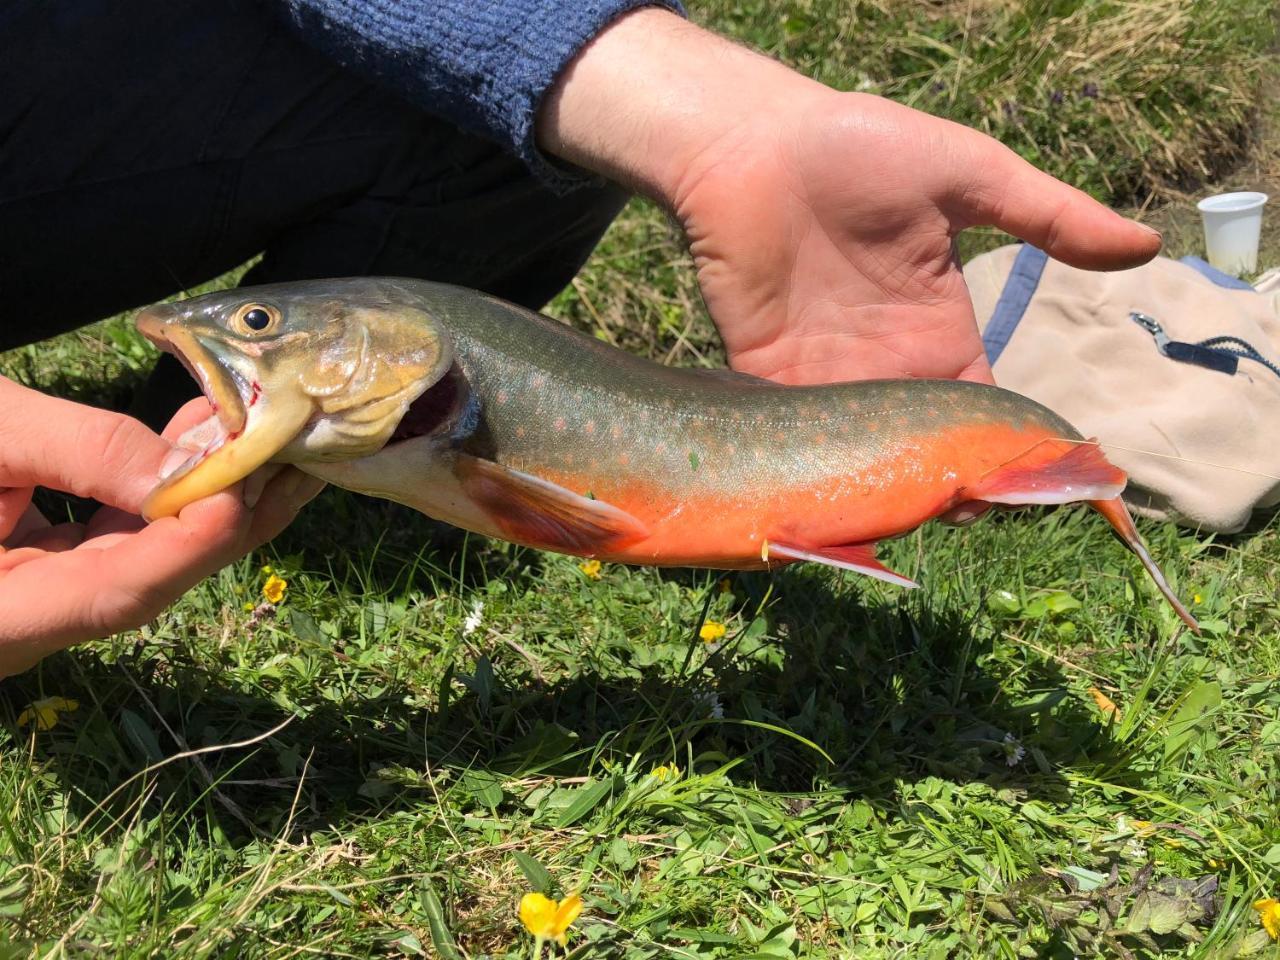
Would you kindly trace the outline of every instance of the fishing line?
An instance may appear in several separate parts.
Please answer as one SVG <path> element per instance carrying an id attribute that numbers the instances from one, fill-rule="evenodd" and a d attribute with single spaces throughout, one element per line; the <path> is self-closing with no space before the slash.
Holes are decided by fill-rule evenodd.
<path id="1" fill-rule="evenodd" d="M 1046 437 L 1035 442 L 1013 457 L 990 468 L 979 476 L 983 480 L 990 474 L 1016 462 L 1042 445 L 1049 442 L 1061 442 L 1079 445 L 1088 445 L 1195 465 L 1211 467 L 1270 480 L 1280 483 L 1280 476 L 1236 466 L 1201 460 L 1125 446 L 1096 439 L 1082 439 L 1062 437 Z"/>
<path id="2" fill-rule="evenodd" d="M 1076 444 L 1099 445 L 1097 439 L 1080 439 L 1057 437 L 1046 437 L 1038 440 L 1014 456 L 993 466 L 979 475 L 979 480 L 983 480 L 991 474 L 1013 464 L 1045 443 L 1060 441 Z"/>
<path id="3" fill-rule="evenodd" d="M 1105 448 L 1142 455 L 1177 461 L 1193 465 L 1202 465 L 1249 475 L 1280 482 L 1280 476 L 1230 465 L 1200 460 L 1135 448 L 1098 440 L 1080 440 L 1068 438 L 1052 438 L 1069 443 L 1099 445 Z M 1035 446 L 1029 448 L 1027 452 Z"/>

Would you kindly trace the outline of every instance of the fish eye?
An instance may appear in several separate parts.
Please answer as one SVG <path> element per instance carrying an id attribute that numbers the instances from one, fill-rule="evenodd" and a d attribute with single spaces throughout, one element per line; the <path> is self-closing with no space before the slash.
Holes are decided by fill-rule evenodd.
<path id="1" fill-rule="evenodd" d="M 232 320 L 233 326 L 240 328 L 241 333 L 257 334 L 265 332 L 274 327 L 280 319 L 279 311 L 274 308 L 259 304 L 246 304 L 238 310 Z"/>

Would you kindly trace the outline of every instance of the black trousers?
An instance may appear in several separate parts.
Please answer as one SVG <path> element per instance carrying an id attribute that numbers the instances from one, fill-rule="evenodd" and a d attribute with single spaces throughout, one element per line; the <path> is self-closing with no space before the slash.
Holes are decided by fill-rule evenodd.
<path id="1" fill-rule="evenodd" d="M 265 251 L 244 283 L 357 275 L 405 275 L 472 286 L 534 308 L 545 303 L 572 278 L 626 199 L 621 190 L 600 184 L 556 196 L 503 150 L 357 78 L 304 45 L 253 0 L 166 3 L 155 0 L 15 0 L 0 13 L 0 350 L 29 343 L 197 285 Z"/>

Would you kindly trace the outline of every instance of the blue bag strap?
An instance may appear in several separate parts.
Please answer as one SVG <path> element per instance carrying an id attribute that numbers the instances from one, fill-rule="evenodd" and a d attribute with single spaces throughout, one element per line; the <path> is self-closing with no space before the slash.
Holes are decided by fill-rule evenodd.
<path id="1" fill-rule="evenodd" d="M 1184 256 L 1179 262 L 1193 268 L 1217 285 L 1223 287 L 1231 289 L 1240 289 L 1254 291 L 1254 287 L 1245 281 L 1219 270 L 1197 256 Z"/>
<path id="2" fill-rule="evenodd" d="M 990 365 L 996 363 L 1023 317 L 1038 286 L 1048 258 L 1045 252 L 1029 244 L 1022 244 L 990 319 L 983 333 L 983 345 Z"/>

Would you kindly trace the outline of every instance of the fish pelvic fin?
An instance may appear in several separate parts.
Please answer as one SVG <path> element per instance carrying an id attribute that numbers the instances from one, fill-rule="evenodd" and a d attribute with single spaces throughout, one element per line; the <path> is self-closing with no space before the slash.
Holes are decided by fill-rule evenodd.
<path id="1" fill-rule="evenodd" d="M 811 548 L 802 548 L 770 540 L 768 547 L 769 559 L 779 559 L 814 562 L 863 574 L 889 583 L 908 588 L 918 587 L 917 583 L 881 564 L 876 555 L 876 542 L 871 542 Z"/>
<path id="2" fill-rule="evenodd" d="M 965 499 L 1005 505 L 1060 504 L 1090 500 L 1109 500 L 1119 496 L 1127 482 L 1127 474 L 1105 459 L 1096 438 L 1088 441 L 1073 444 L 1070 450 L 1053 460 L 1033 465 L 1020 465 L 1026 454 L 995 469 L 964 491 Z"/>
<path id="3" fill-rule="evenodd" d="M 1174 593 L 1162 572 L 1151 556 L 1140 536 L 1125 504 L 1119 497 L 1106 500 L 1091 500 L 1088 504 L 1104 516 L 1125 546 L 1137 556 L 1159 591 L 1163 595 L 1180 619 L 1197 635 L 1202 634 L 1198 622 Z"/>
<path id="4" fill-rule="evenodd" d="M 488 460 L 465 454 L 458 454 L 455 471 L 465 492 L 508 539 L 531 546 L 574 555 L 589 556 L 622 549 L 649 536 L 649 529 L 634 516 L 608 503 L 583 496 L 556 484 Z"/>

